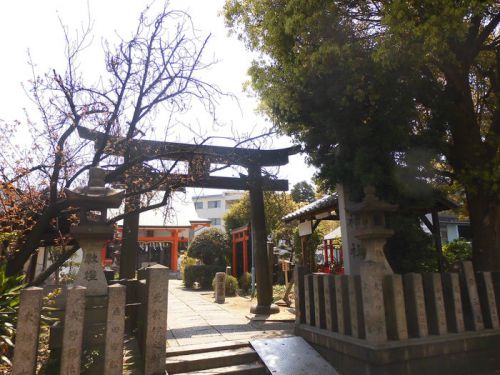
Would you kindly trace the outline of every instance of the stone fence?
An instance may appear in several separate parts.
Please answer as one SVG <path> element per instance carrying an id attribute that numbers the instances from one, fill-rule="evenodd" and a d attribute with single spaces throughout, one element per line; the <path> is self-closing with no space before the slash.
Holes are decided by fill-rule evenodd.
<path id="1" fill-rule="evenodd" d="M 137 331 L 137 337 L 142 356 L 144 375 L 165 373 L 167 317 L 168 289 L 168 268 L 161 266 L 153 266 L 144 271 L 145 280 L 141 281 L 141 303 L 128 305 L 127 298 L 134 280 L 124 280 L 128 286 L 117 283 L 107 286 L 107 292 L 105 314 L 105 321 L 102 334 L 104 351 L 102 375 L 122 374 L 123 366 L 123 353 L 125 326 L 126 319 L 137 318 L 125 312 L 131 308 L 139 307 L 139 323 Z M 92 313 L 87 306 L 92 300 L 85 296 L 86 288 L 81 286 L 67 288 L 64 314 L 61 323 L 62 338 L 59 362 L 60 366 L 60 374 L 80 374 L 83 349 L 88 333 L 94 331 L 94 327 L 89 327 Z M 12 370 L 12 374 L 35 374 L 39 339 L 39 331 L 44 293 L 42 288 L 30 287 L 21 291 L 17 330 Z"/>
<path id="2" fill-rule="evenodd" d="M 296 332 L 315 344 L 322 345 L 336 352 L 346 352 L 350 357 L 362 356 L 359 349 L 373 350 L 365 356 L 375 359 L 378 350 L 392 350 L 397 347 L 405 349 L 406 360 L 413 354 L 404 345 L 417 346 L 419 342 L 429 342 L 428 338 L 442 337 L 439 342 L 444 342 L 446 338 L 458 334 L 470 335 L 469 331 L 483 333 L 494 332 L 499 333 L 500 272 L 474 272 L 471 262 L 463 262 L 459 273 L 396 274 L 380 277 L 370 276 L 334 275 L 321 273 L 305 274 L 303 267 L 298 266 L 295 271 L 296 305 Z M 389 354 L 385 353 L 376 365 L 380 365 L 389 357 L 398 357 L 393 353 Z M 450 348 L 443 348 L 443 353 L 448 353 Z"/>

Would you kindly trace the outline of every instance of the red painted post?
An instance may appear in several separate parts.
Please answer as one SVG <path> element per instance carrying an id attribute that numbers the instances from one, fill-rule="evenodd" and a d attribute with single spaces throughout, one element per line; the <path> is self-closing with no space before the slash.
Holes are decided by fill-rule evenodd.
<path id="1" fill-rule="evenodd" d="M 236 238 L 236 234 L 232 234 L 232 257 L 233 255 L 232 264 L 232 275 L 235 277 L 237 277 L 237 265 Z"/>

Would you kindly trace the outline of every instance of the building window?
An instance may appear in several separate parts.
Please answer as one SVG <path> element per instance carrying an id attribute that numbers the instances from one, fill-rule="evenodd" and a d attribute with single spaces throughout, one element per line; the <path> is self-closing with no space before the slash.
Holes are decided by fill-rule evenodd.
<path id="1" fill-rule="evenodd" d="M 211 219 L 211 224 L 214 225 L 221 225 L 221 218 L 211 218 L 210 221 Z"/>
<path id="2" fill-rule="evenodd" d="M 219 200 L 215 200 L 213 201 L 208 201 L 208 208 L 220 208 L 221 206 L 221 201 Z"/>
<path id="3" fill-rule="evenodd" d="M 201 201 L 197 202 L 194 202 L 195 209 L 203 209 L 203 202 Z"/>

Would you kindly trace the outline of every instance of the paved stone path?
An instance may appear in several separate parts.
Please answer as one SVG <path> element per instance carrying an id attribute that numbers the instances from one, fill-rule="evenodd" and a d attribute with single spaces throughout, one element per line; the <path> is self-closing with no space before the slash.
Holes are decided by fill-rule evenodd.
<path id="1" fill-rule="evenodd" d="M 282 337 L 293 335 L 293 322 L 250 321 L 242 310 L 231 309 L 224 305 L 217 304 L 203 296 L 203 292 L 184 289 L 180 280 L 169 280 L 169 293 L 167 331 L 167 347 L 214 343 L 226 341 L 241 340 L 246 341 L 257 338 Z"/>

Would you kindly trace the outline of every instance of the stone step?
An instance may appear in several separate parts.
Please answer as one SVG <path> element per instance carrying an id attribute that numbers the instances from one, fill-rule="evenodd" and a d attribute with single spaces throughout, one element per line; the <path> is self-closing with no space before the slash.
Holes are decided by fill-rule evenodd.
<path id="1" fill-rule="evenodd" d="M 265 375 L 268 373 L 266 367 L 259 361 L 238 365 L 229 366 L 213 368 L 208 369 L 204 370 L 199 370 L 192 372 L 180 373 L 176 375 L 204 374 L 206 375 L 211 374 L 218 375 L 216 374 L 239 375 Z"/>
<path id="2" fill-rule="evenodd" d="M 176 347 L 171 347 L 167 348 L 166 356 L 169 357 L 207 352 L 220 351 L 220 350 L 235 349 L 243 347 L 249 347 L 249 341 L 225 341 L 223 342 L 201 344 L 187 345 Z"/>
<path id="3" fill-rule="evenodd" d="M 172 374 L 190 372 L 217 368 L 227 366 L 233 366 L 247 363 L 257 361 L 259 358 L 256 352 L 251 347 L 247 346 L 240 348 L 214 351 L 168 357 L 166 361 L 167 373 Z"/>

